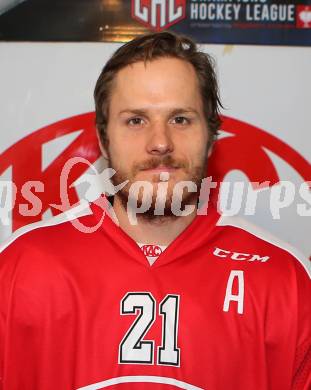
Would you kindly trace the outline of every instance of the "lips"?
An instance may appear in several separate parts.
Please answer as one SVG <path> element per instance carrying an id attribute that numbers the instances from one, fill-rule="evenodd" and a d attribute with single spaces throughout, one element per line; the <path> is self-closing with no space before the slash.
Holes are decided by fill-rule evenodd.
<path id="1" fill-rule="evenodd" d="M 163 166 L 159 166 L 155 168 L 144 169 L 141 171 L 150 172 L 170 172 L 178 170 L 176 169 L 178 168 Z"/>

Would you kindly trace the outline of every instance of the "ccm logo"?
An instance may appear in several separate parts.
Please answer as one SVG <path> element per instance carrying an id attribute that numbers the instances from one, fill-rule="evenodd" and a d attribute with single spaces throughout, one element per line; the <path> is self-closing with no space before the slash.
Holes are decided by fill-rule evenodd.
<path id="1" fill-rule="evenodd" d="M 235 252 L 230 251 L 215 247 L 213 254 L 218 257 L 223 258 L 229 258 L 233 260 L 240 261 L 257 261 L 264 262 L 268 261 L 270 257 L 268 256 L 262 256 L 255 254 L 251 254 Z"/>
<path id="2" fill-rule="evenodd" d="M 155 257 L 160 255 L 162 253 L 162 249 L 159 246 L 155 245 L 145 245 L 141 248 L 145 256 Z"/>

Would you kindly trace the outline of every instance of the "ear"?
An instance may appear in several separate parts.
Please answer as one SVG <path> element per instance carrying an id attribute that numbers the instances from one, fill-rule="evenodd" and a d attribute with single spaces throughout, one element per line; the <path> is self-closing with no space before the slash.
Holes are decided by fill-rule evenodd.
<path id="1" fill-rule="evenodd" d="M 99 133 L 99 131 L 97 127 L 96 126 L 96 133 L 98 141 L 99 147 L 104 158 L 104 159 L 108 160 L 108 156 L 107 149 L 106 150 L 107 142 L 105 147 L 103 144 Z"/>

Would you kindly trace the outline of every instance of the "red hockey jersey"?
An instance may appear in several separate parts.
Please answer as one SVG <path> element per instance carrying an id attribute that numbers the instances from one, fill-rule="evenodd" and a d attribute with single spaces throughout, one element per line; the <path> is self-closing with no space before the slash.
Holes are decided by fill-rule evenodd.
<path id="1" fill-rule="evenodd" d="M 237 219 L 222 216 L 210 209 L 207 216 L 199 215 L 158 258 L 152 267 L 139 247 L 106 215 L 99 229 L 90 234 L 81 232 L 61 215 L 43 224 L 36 225 L 27 233 L 20 232 L 0 250 L 0 390 L 93 390 L 106 388 L 120 390 L 184 389 L 193 390 L 268 390 L 310 389 L 310 290 L 309 264 L 301 261 L 293 251 L 283 249 L 272 238 L 266 238 Z M 94 204 L 79 216 L 79 222 L 87 226 L 93 226 L 102 220 L 102 210 Z"/>

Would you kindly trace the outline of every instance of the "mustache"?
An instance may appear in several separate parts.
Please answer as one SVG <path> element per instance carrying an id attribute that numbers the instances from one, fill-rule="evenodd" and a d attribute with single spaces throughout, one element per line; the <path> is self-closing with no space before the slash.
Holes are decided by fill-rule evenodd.
<path id="1" fill-rule="evenodd" d="M 185 161 L 180 159 L 176 159 L 169 155 L 161 157 L 153 157 L 145 161 L 134 164 L 133 169 L 135 176 L 140 170 L 154 169 L 158 168 L 160 166 L 164 166 L 169 168 L 180 169 L 184 169 L 188 172 L 188 165 Z"/>

